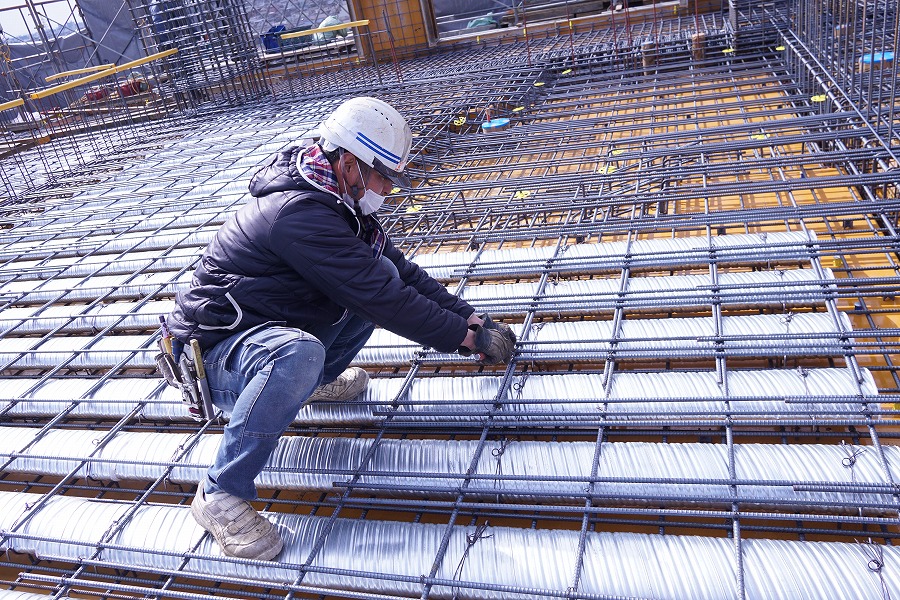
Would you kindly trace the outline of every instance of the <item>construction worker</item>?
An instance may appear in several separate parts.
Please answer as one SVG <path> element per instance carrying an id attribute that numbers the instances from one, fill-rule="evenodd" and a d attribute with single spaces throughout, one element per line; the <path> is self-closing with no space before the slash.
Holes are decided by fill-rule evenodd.
<path id="1" fill-rule="evenodd" d="M 238 210 L 219 230 L 203 254 L 190 288 L 177 294 L 176 307 L 166 321 L 171 335 L 183 344 L 198 340 L 213 404 L 230 416 L 214 463 L 199 487 L 191 508 L 195 519 L 215 537 L 226 555 L 263 560 L 278 555 L 283 545 L 278 531 L 247 502 L 257 497 L 254 479 L 260 473 L 282 435 L 304 405 L 313 401 L 348 401 L 365 391 L 369 378 L 363 369 L 348 366 L 377 325 L 437 351 L 476 355 L 483 364 L 508 363 L 517 340 L 509 327 L 477 314 L 469 304 L 450 293 L 392 245 L 374 215 L 393 187 L 410 185 L 404 174 L 412 139 L 409 126 L 399 112 L 379 99 L 358 96 L 343 103 L 318 126 L 318 140 L 285 150 L 252 177 L 249 188 L 255 199 Z"/>

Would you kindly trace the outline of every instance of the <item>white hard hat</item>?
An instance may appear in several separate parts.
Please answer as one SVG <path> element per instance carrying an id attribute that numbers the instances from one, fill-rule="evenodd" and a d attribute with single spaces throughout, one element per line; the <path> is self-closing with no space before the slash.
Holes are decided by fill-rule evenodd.
<path id="1" fill-rule="evenodd" d="M 370 97 L 355 97 L 344 102 L 339 106 L 320 124 L 318 131 L 324 141 L 323 146 L 326 151 L 342 148 L 352 154 L 400 187 L 410 187 L 409 179 L 401 173 L 406 166 L 412 141 L 410 128 L 401 114 L 384 101 Z"/>

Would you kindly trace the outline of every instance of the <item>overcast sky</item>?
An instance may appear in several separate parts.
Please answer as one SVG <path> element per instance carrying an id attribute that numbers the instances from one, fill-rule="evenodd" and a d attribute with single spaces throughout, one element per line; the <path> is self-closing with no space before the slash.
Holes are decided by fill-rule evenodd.
<path id="1" fill-rule="evenodd" d="M 27 9 L 18 10 L 12 7 L 25 7 L 25 0 L 0 0 L 0 24 L 7 35 L 19 37 L 25 35 L 28 30 L 34 29 L 34 22 Z M 38 4 L 37 11 L 42 17 L 46 15 L 50 20 L 50 25 L 55 27 L 71 18 L 71 8 L 67 0 Z"/>

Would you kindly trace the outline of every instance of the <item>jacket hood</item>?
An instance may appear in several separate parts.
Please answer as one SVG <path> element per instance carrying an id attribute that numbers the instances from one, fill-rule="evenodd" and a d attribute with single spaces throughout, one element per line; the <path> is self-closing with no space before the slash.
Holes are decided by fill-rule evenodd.
<path id="1" fill-rule="evenodd" d="M 297 146 L 292 146 L 278 153 L 268 165 L 262 168 L 254 174 L 250 181 L 249 190 L 252 196 L 259 197 L 276 192 L 310 190 L 317 189 L 304 178 L 297 167 L 297 158 L 304 148 Z"/>

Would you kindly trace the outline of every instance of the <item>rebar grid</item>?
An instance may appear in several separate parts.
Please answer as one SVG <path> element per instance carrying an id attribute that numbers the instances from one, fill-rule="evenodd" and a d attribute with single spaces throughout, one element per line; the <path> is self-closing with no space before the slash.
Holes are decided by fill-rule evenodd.
<path id="1" fill-rule="evenodd" d="M 213 445 L 220 424 L 194 428 L 150 372 L 155 315 L 165 311 L 216 227 L 247 197 L 246 178 L 272 152 L 292 142 L 336 104 L 305 99 L 242 107 L 183 124 L 163 140 L 149 139 L 71 172 L 46 195 L 29 197 L 30 215 L 12 207 L 0 249 L 0 353 L 6 373 L 0 419 L 27 435 L 3 452 L 0 491 L 46 494 L 0 534 L 4 548 L 62 542 L 63 536 L 22 530 L 59 498 L 121 498 L 124 512 L 98 538 L 80 539 L 77 564 L 62 546 L 31 566 L 6 558 L 16 590 L 42 589 L 56 596 L 100 590 L 178 598 L 220 590 L 235 597 L 292 597 L 309 593 L 338 597 L 493 597 L 512 594 L 591 598 L 628 595 L 615 586 L 597 587 L 596 531 L 698 541 L 726 534 L 720 583 L 727 597 L 756 597 L 757 543 L 782 535 L 797 540 L 875 541 L 859 552 L 861 572 L 894 589 L 892 572 L 872 569 L 867 552 L 889 552 L 897 510 L 893 453 L 898 348 L 896 182 L 886 127 L 838 104 L 826 109 L 796 82 L 790 49 L 731 47 L 730 36 L 711 30 L 703 57 L 695 55 L 682 20 L 662 20 L 632 46 L 618 39 L 622 57 L 591 49 L 609 34 L 584 35 L 566 57 L 568 40 L 547 39 L 546 66 L 537 60 L 540 39 L 524 47 L 472 49 L 422 59 L 423 81 L 390 92 L 370 81 L 359 88 L 386 98 L 408 114 L 417 134 L 413 164 L 418 187 L 395 195 L 383 218 L 395 241 L 478 307 L 504 317 L 520 334 L 517 359 L 505 370 L 473 374 L 474 364 L 379 335 L 368 348 L 374 386 L 363 400 L 347 407 L 313 406 L 299 417 L 292 441 L 310 449 L 266 470 L 278 482 L 264 488 L 264 506 L 277 520 L 308 513 L 319 524 L 276 587 L 257 573 L 235 580 L 210 575 L 198 566 L 212 556 L 208 537 L 172 551 L 174 566 L 119 562 L 112 554 L 137 548 L 117 541 L 148 508 L 186 503 L 194 480 L 172 478 L 173 469 L 202 471 L 203 461 L 182 453 Z M 549 533 L 573 529 L 573 552 L 560 563 L 561 585 L 500 584 L 475 566 L 489 535 L 506 535 L 503 526 Z M 413 577 L 372 559 L 366 570 L 330 560 L 350 518 L 363 523 L 434 524 L 436 545 L 425 548 L 427 566 Z M 837 474 L 766 476 L 741 472 L 753 444 L 790 455 L 800 441 L 821 443 Z M 717 474 L 671 476 L 677 462 L 659 461 L 660 474 L 649 475 L 614 453 L 649 443 L 674 452 L 678 440 L 694 451 L 715 450 Z M 514 455 L 530 441 L 548 452 L 559 439 L 584 446 L 587 456 L 567 475 L 520 471 Z M 442 448 L 444 440 L 464 449 L 447 472 L 414 462 L 380 463 L 391 449 Z M 175 448 L 152 459 L 111 454 L 133 434 L 152 432 L 179 437 Z M 688 42 L 654 64 L 640 44 L 666 36 Z M 155 467 L 150 479 L 92 480 L 90 472 Z M 315 462 L 314 456 L 336 457 L 334 436 L 360 445 L 346 464 Z M 510 116 L 510 129 L 485 135 L 479 127 L 489 114 Z M 730 331 L 730 324 L 771 317 L 779 330 Z M 351 579 L 348 588 L 316 585 L 327 573 Z M 87 450 L 72 451 L 74 440 L 68 433 L 87 439 Z M 244 568 L 241 561 L 212 560 L 220 568 Z M 673 332 L 672 311 L 691 325 Z M 161 557 L 168 551 L 144 545 L 143 553 Z M 69 448 L 68 458 L 54 461 L 56 447 Z M 466 76 L 483 60 L 486 75 Z M 797 330 L 807 316 L 819 325 Z M 716 244 L 750 234 L 731 246 Z"/>

